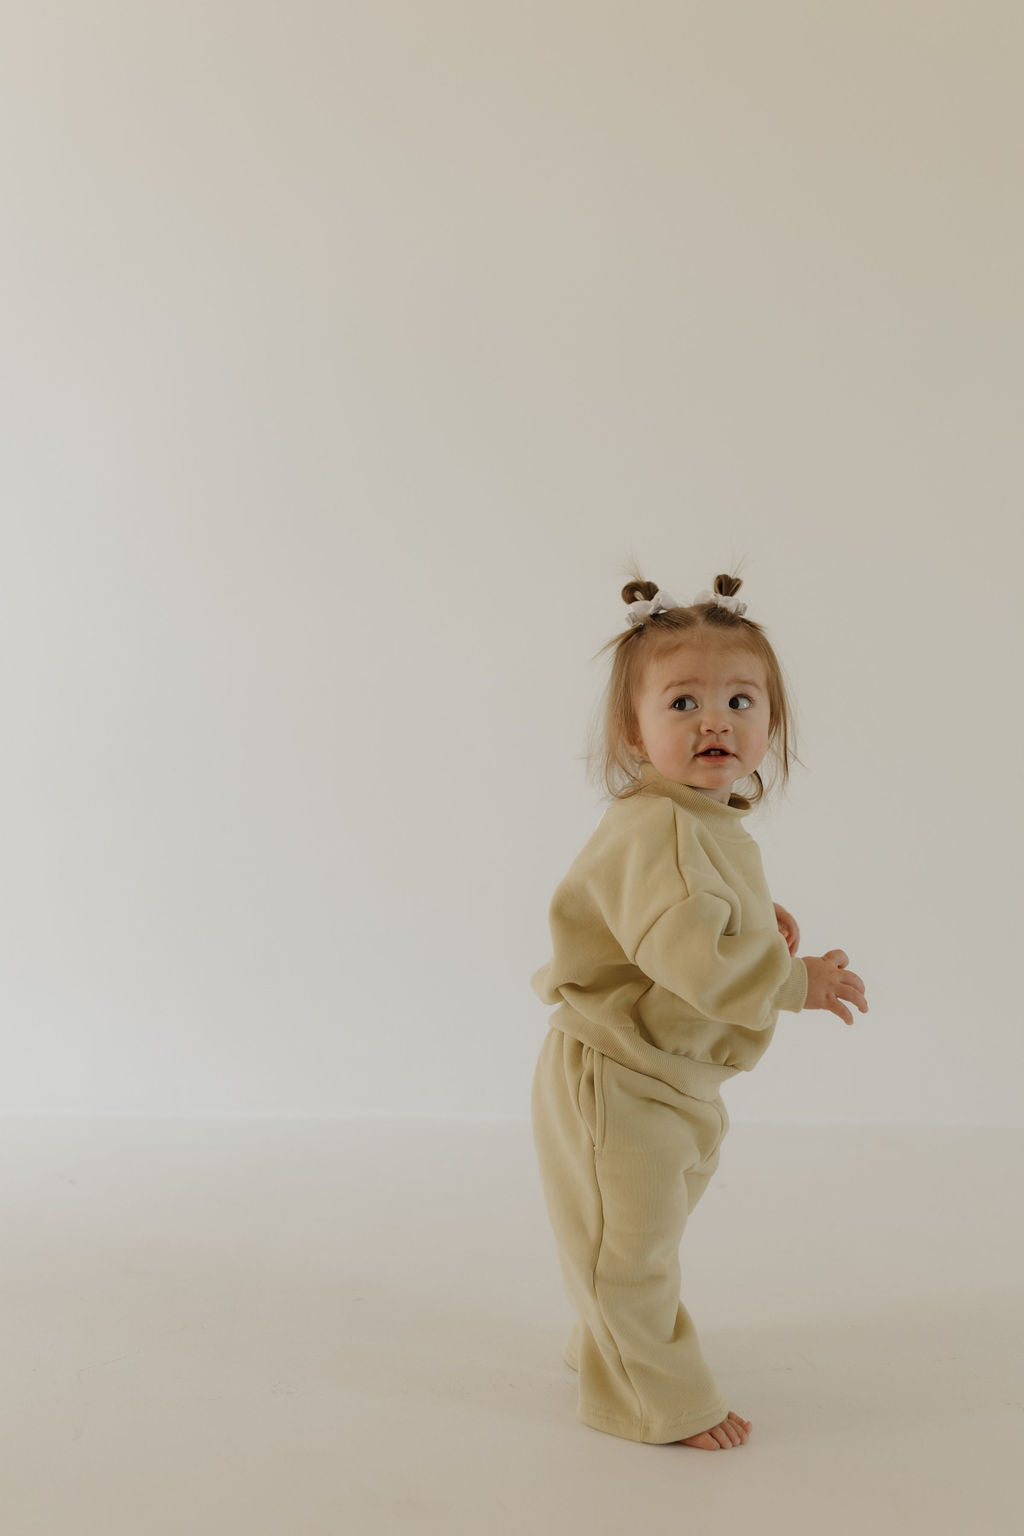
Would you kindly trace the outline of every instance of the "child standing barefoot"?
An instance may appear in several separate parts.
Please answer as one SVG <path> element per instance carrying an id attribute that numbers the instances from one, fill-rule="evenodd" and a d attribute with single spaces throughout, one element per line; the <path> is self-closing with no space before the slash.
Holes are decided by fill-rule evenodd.
<path id="1" fill-rule="evenodd" d="M 628 1439 L 716 1450 L 745 1442 L 752 1424 L 730 1409 L 704 1359 L 695 1327 L 680 1299 L 679 1247 L 686 1221 L 714 1174 L 729 1121 L 719 1087 L 737 1072 L 753 1069 L 772 1039 L 779 1010 L 826 1009 L 852 1024 L 844 999 L 866 1013 L 865 987 L 840 949 L 820 957 L 797 957 L 797 922 L 770 898 L 757 845 L 742 822 L 765 793 L 757 768 L 773 746 L 788 778 L 790 719 L 781 669 L 769 640 L 736 597 L 739 578 L 723 575 L 686 605 L 638 578 L 623 589 L 629 627 L 617 637 L 604 719 L 604 783 L 613 798 L 598 826 L 555 891 L 549 914 L 554 957 L 530 979 L 541 1001 L 557 1005 L 532 1078 L 531 1115 L 541 1179 L 567 1294 L 578 1314 L 564 1356 L 578 1373 L 578 1415 L 587 1426 Z M 734 782 L 753 779 L 752 798 L 731 793 Z"/>

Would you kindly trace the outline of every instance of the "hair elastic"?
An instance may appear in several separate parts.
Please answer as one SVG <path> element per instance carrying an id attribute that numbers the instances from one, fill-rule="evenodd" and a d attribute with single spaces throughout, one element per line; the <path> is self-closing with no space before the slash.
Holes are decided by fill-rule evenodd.
<path id="1" fill-rule="evenodd" d="M 672 608 L 686 606 L 694 606 L 701 603 L 710 602 L 725 607 L 740 617 L 746 612 L 747 605 L 735 596 L 726 596 L 707 589 L 700 590 L 694 598 L 692 604 L 684 602 L 680 603 L 665 590 L 659 589 L 651 600 L 641 599 L 627 605 L 626 615 L 628 626 L 638 627 L 648 618 L 659 612 L 665 612 Z"/>

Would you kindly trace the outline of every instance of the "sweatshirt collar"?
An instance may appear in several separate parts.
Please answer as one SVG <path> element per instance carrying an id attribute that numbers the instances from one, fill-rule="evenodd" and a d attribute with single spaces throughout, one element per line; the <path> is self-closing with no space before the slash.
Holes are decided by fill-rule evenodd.
<path id="1" fill-rule="evenodd" d="M 640 765 L 641 793 L 665 795 L 689 812 L 715 835 L 746 842 L 751 835 L 741 823 L 752 808 L 723 803 L 688 785 L 671 780 L 660 773 L 648 759 Z"/>

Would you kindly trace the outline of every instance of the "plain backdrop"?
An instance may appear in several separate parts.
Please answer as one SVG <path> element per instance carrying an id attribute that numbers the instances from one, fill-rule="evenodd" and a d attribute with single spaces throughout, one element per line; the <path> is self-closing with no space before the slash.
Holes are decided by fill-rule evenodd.
<path id="1" fill-rule="evenodd" d="M 597 649 L 623 627 L 628 562 L 682 598 L 739 565 L 749 614 L 768 629 L 793 692 L 799 757 L 788 788 L 750 816 L 774 897 L 797 916 L 804 954 L 841 946 L 866 984 L 871 1011 L 848 1027 L 827 1011 L 782 1015 L 768 1055 L 727 1089 L 732 1120 L 1021 1124 L 1021 434 L 1024 395 L 1022 10 L 1007 3 L 580 0 L 281 2 L 4 4 L 0 136 L 0 703 L 2 1115 L 523 1117 L 548 1014 L 528 984 L 549 953 L 547 909 L 553 889 L 604 810 L 582 756 L 608 668 Z"/>

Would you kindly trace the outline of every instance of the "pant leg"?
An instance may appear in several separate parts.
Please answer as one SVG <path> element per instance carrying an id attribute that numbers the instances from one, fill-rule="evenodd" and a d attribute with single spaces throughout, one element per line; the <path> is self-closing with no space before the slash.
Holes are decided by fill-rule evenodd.
<path id="1" fill-rule="evenodd" d="M 730 1123 L 725 1104 L 720 1095 L 710 1102 L 721 1117 L 721 1128 L 714 1151 L 708 1159 L 696 1167 L 685 1171 L 688 1199 L 688 1212 L 692 1212 L 705 1192 L 711 1178 L 717 1170 L 720 1159 L 721 1144 L 728 1131 Z"/>
<path id="2" fill-rule="evenodd" d="M 567 1294 L 580 1317 L 573 1341 L 578 1352 L 578 1417 L 592 1427 L 630 1439 L 660 1444 L 687 1437 L 722 1421 L 729 1409 L 703 1358 L 694 1325 L 680 1298 L 679 1245 L 691 1203 L 697 1202 L 717 1164 L 719 1146 L 728 1123 L 717 1102 L 696 1099 L 624 1066 L 552 1027 L 542 1047 L 533 1081 L 530 1107 L 541 1178 Z"/>
<path id="3" fill-rule="evenodd" d="M 707 1186 L 719 1163 L 720 1143 L 711 1160 L 698 1169 L 685 1170 L 688 1206 L 688 1214 L 691 1214 L 706 1190 Z M 564 1361 L 574 1370 L 578 1370 L 583 1324 L 578 1316 L 572 1325 L 563 1352 Z M 723 1121 L 723 1138 L 730 1124 L 724 1101 L 719 1097 L 715 1102 L 721 1113 Z"/>

